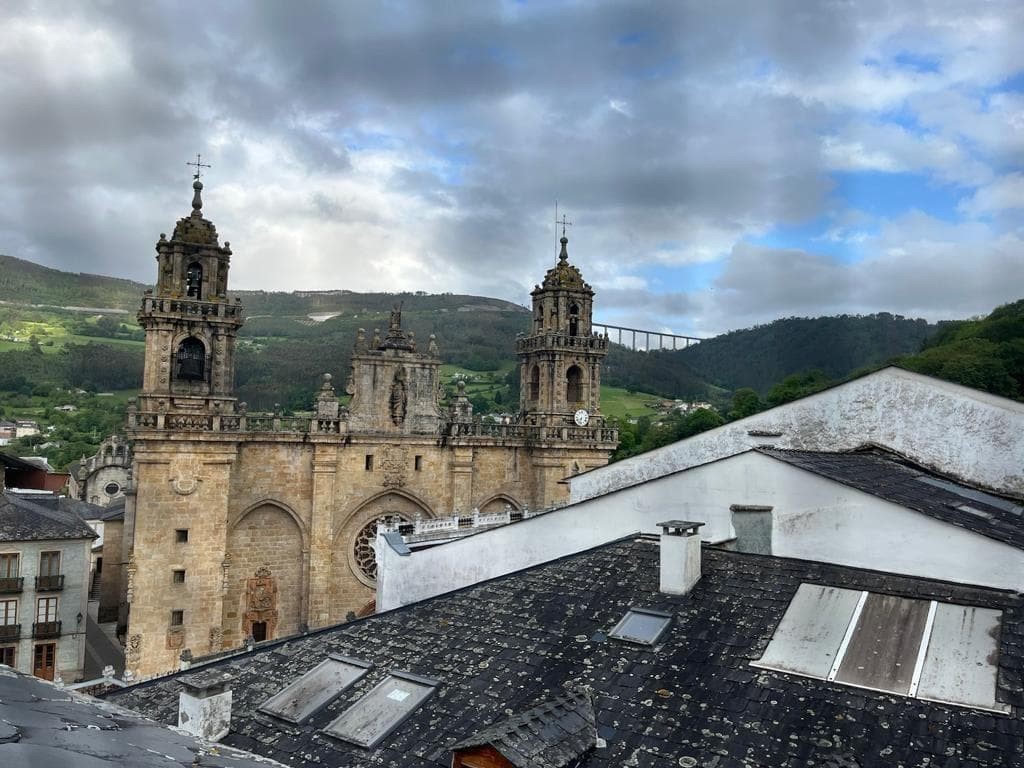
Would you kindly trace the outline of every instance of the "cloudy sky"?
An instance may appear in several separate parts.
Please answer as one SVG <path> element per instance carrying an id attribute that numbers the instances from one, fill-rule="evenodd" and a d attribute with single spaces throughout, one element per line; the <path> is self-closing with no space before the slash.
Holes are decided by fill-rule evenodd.
<path id="1" fill-rule="evenodd" d="M 1024 293 L 1024 2 L 817 2 L 409 2 L 23 2 L 5 0 L 0 15 L 0 252 L 56 267 L 153 281 L 155 240 L 189 210 L 191 175 L 185 163 L 199 151 L 208 163 L 204 211 L 233 249 L 233 288 L 453 291 L 491 295 L 522 303 L 556 256 L 555 200 L 571 220 L 569 254 L 598 292 L 596 318 L 611 323 L 705 335 L 785 316 L 884 311 L 933 319 L 977 315 Z"/>

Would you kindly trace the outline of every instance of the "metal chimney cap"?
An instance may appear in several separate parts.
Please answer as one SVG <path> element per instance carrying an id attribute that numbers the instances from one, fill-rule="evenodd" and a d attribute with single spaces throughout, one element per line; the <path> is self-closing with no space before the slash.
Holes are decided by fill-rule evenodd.
<path id="1" fill-rule="evenodd" d="M 662 529 L 662 535 L 675 536 L 690 536 L 697 535 L 699 526 L 700 527 L 706 524 L 703 522 L 675 520 L 661 522 L 656 524 Z"/>

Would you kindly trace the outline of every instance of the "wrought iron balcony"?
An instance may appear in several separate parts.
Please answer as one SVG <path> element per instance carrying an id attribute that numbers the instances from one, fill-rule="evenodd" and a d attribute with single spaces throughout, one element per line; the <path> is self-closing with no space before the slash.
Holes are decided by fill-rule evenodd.
<path id="1" fill-rule="evenodd" d="M 40 592 L 45 591 L 59 591 L 63 589 L 64 585 L 64 574 L 55 575 L 36 576 L 36 591 Z"/>
<path id="2" fill-rule="evenodd" d="M 21 625 L 19 624 L 6 624 L 4 625 L 0 625 L 0 641 L 12 640 L 20 637 Z"/>
<path id="3" fill-rule="evenodd" d="M 23 589 L 23 577 L 4 577 L 0 579 L 0 594 L 20 593 Z"/>
<path id="4" fill-rule="evenodd" d="M 52 621 L 50 622 L 39 622 L 33 623 L 32 636 L 36 639 L 50 638 L 60 636 L 61 632 L 61 621 Z"/>

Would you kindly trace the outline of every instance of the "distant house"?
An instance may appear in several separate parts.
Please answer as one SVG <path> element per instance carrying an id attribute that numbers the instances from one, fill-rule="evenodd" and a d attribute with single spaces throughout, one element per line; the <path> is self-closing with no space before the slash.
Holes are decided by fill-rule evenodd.
<path id="1" fill-rule="evenodd" d="M 33 420 L 17 420 L 15 423 L 16 427 L 15 432 L 15 438 L 19 438 L 36 435 L 40 433 L 39 424 Z"/>
<path id="2" fill-rule="evenodd" d="M 65 413 L 71 413 L 77 411 L 78 407 L 72 404 L 64 404 L 66 405 L 57 406 L 53 409 Z"/>

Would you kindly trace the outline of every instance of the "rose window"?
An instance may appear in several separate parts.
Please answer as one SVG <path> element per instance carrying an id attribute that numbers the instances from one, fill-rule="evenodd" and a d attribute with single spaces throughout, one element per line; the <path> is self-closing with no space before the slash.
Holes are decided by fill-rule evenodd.
<path id="1" fill-rule="evenodd" d="M 391 524 L 399 522 L 408 522 L 402 515 L 392 514 L 372 520 L 363 527 L 354 539 L 353 550 L 355 563 L 366 578 L 375 581 L 377 574 L 377 566 L 374 546 L 375 542 L 378 524 L 384 522 Z"/>

